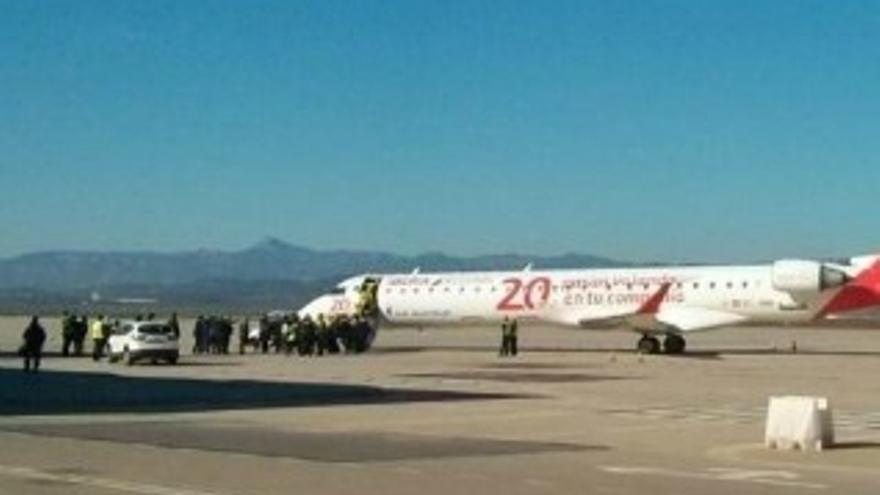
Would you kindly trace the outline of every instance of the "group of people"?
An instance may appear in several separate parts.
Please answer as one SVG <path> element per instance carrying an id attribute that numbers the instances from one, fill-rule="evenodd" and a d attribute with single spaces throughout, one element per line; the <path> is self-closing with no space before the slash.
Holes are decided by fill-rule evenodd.
<path id="1" fill-rule="evenodd" d="M 229 354 L 230 343 L 233 332 L 233 321 L 230 317 L 216 316 L 209 316 L 199 315 L 197 318 L 193 328 L 193 336 L 194 344 L 192 350 L 193 354 Z"/>
<path id="2" fill-rule="evenodd" d="M 309 356 L 345 353 L 360 353 L 367 350 L 373 330 L 365 318 L 358 316 L 349 317 L 345 315 L 339 315 L 328 318 L 321 314 L 314 319 L 307 315 L 301 319 L 295 314 L 278 317 L 263 316 L 258 322 L 256 328 L 252 328 L 250 320 L 246 319 L 239 325 L 239 353 L 244 354 L 248 346 L 256 352 L 268 353 L 271 348 L 275 352 L 290 355 Z"/>
<path id="3" fill-rule="evenodd" d="M 249 318 L 242 319 L 238 327 L 239 353 L 244 354 L 249 346 L 255 352 L 268 353 L 272 350 L 289 355 L 310 356 L 329 354 L 365 352 L 369 347 L 374 331 L 369 321 L 363 316 L 334 315 L 328 318 L 322 314 L 313 319 L 308 315 L 300 319 L 295 313 L 279 317 L 261 316 L 254 328 Z M 92 339 L 92 358 L 96 361 L 103 357 L 109 337 L 119 325 L 119 320 L 110 321 L 100 314 L 89 323 L 88 316 L 64 312 L 62 320 L 62 356 L 82 356 L 87 335 Z M 234 321 L 231 317 L 209 316 L 198 316 L 193 329 L 194 344 L 192 354 L 228 354 L 234 330 Z M 22 336 L 22 344 L 18 352 L 24 359 L 24 371 L 38 371 L 47 334 L 37 316 L 33 316 Z M 516 319 L 504 317 L 501 327 L 502 332 L 499 356 L 516 356 L 518 352 L 518 324 Z M 180 336 L 180 327 L 177 315 L 173 314 L 167 322 L 176 336 Z M 146 317 L 147 321 L 153 320 L 156 316 L 151 314 Z M 145 319 L 139 315 L 134 320 L 140 321 Z"/>
<path id="4" fill-rule="evenodd" d="M 84 344 L 88 333 L 89 325 L 87 315 L 78 315 L 65 311 L 62 316 L 61 325 L 62 323 L 62 356 L 69 356 L 72 350 L 74 355 L 79 356 L 83 355 L 84 349 Z"/>

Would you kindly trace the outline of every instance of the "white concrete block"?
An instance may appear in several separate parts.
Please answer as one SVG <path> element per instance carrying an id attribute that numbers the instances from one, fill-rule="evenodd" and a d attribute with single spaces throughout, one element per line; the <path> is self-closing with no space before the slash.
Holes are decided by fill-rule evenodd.
<path id="1" fill-rule="evenodd" d="M 768 448 L 789 450 L 794 449 L 820 451 L 831 446 L 834 440 L 832 416 L 830 405 L 826 398 L 801 396 L 783 396 L 781 397 L 770 397 L 769 402 L 765 433 L 765 444 Z"/>

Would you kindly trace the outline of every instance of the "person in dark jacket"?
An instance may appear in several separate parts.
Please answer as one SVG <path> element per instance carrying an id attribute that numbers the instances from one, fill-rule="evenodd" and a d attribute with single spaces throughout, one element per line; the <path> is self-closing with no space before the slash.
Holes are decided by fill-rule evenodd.
<path id="1" fill-rule="evenodd" d="M 27 372 L 33 371 L 34 373 L 38 372 L 40 365 L 42 349 L 46 339 L 46 334 L 44 329 L 40 324 L 37 316 L 33 316 L 31 322 L 26 328 L 22 336 L 23 342 L 21 353 L 24 360 L 24 371 Z"/>
<path id="2" fill-rule="evenodd" d="M 168 324 L 171 329 L 173 334 L 175 338 L 179 338 L 181 334 L 180 326 L 177 313 L 175 311 L 169 319 Z"/>
<path id="3" fill-rule="evenodd" d="M 82 315 L 78 318 L 74 318 L 75 327 L 74 332 L 74 343 L 73 341 L 74 353 L 77 356 L 82 356 L 84 351 L 84 344 L 88 331 L 88 319 L 86 315 Z"/>
<path id="4" fill-rule="evenodd" d="M 62 347 L 61 354 L 66 357 L 70 355 L 70 350 L 75 338 L 76 326 L 77 324 L 75 316 L 64 310 L 61 322 L 62 324 Z"/>
<path id="5" fill-rule="evenodd" d="M 238 329 L 239 345 L 239 354 L 245 354 L 246 348 L 249 342 L 250 337 L 249 334 L 250 326 L 250 322 L 249 318 L 245 318 L 239 325 Z"/>
<path id="6" fill-rule="evenodd" d="M 207 324 L 203 315 L 199 315 L 196 320 L 193 330 L 193 338 L 194 342 L 192 354 L 200 354 L 205 353 L 207 349 L 208 331 Z"/>

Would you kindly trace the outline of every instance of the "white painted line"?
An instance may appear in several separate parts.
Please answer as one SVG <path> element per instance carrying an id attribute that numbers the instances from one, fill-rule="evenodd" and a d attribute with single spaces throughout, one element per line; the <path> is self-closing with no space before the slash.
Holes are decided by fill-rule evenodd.
<path id="1" fill-rule="evenodd" d="M 26 467 L 0 465 L 0 475 L 31 480 L 37 480 L 75 484 L 113 490 L 140 495 L 221 495 L 216 492 L 212 492 L 133 482 L 113 479 L 71 474 L 57 474 Z"/>
<path id="2" fill-rule="evenodd" d="M 631 466 L 598 466 L 599 470 L 609 473 L 622 475 L 653 476 L 726 482 L 735 482 L 822 490 L 828 488 L 827 485 L 802 481 L 799 474 L 787 471 L 752 470 L 733 468 L 711 468 L 704 470 L 687 471 L 657 467 Z"/>

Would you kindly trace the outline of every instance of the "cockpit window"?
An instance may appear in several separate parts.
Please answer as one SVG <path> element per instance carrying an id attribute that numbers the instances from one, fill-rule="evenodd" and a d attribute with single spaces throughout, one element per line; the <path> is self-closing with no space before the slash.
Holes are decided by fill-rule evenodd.
<path id="1" fill-rule="evenodd" d="M 344 287 L 335 287 L 328 292 L 328 294 L 333 295 L 340 295 L 345 294 L 346 291 Z"/>

